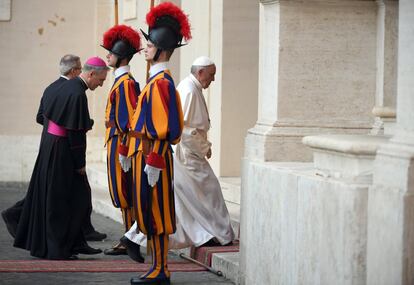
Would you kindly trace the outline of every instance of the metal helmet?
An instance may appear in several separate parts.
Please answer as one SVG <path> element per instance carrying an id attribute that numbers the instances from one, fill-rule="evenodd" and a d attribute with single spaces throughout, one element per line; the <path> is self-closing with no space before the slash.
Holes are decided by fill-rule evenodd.
<path id="1" fill-rule="evenodd" d="M 131 57 L 136 53 L 141 50 L 141 41 L 139 33 L 130 27 L 123 25 L 116 25 L 104 33 L 102 47 L 111 52 L 117 56 L 121 59 Z"/>
<path id="2" fill-rule="evenodd" d="M 184 45 L 182 42 L 183 37 L 187 41 L 191 39 L 190 25 L 187 17 L 179 7 L 170 2 L 165 2 L 151 9 L 146 18 L 149 28 L 148 34 L 141 30 L 145 38 L 153 43 L 159 50 L 173 50 Z"/>

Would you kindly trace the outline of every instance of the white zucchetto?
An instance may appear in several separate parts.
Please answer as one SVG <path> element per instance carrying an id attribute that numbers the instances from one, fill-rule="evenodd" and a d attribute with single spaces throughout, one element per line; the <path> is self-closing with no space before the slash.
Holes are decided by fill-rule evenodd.
<path id="1" fill-rule="evenodd" d="M 205 56 L 201 56 L 194 60 L 194 61 L 192 65 L 193 66 L 203 66 L 203 67 L 207 66 L 214 65 L 214 62 L 209 58 Z"/>

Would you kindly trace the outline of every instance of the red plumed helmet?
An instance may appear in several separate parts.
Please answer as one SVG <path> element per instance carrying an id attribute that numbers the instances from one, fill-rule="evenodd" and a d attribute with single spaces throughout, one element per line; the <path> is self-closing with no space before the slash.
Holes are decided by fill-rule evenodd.
<path id="1" fill-rule="evenodd" d="M 149 33 L 147 34 L 143 32 L 144 37 L 152 42 L 157 48 L 168 50 L 180 47 L 185 44 L 181 43 L 183 38 L 188 42 L 191 38 L 191 33 L 188 18 L 180 8 L 170 2 L 165 2 L 152 8 L 146 16 L 146 20 L 149 26 Z"/>
<path id="2" fill-rule="evenodd" d="M 125 25 L 116 25 L 104 33 L 103 40 L 103 44 L 101 46 L 121 58 L 129 57 L 141 50 L 141 41 L 139 33 L 130 27 Z"/>

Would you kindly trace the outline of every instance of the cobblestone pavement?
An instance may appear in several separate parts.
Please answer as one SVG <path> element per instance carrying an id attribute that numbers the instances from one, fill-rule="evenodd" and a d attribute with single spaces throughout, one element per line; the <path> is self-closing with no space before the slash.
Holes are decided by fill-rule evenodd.
<path id="1" fill-rule="evenodd" d="M 68 284 L 72 285 L 103 284 L 107 284 L 116 285 L 121 284 L 128 285 L 131 277 L 139 275 L 140 273 L 129 272 L 115 273 L 84 273 L 80 272 L 72 273 L 0 273 L 0 284 L 25 284 L 44 285 L 48 284 L 61 285 Z M 122 229 L 122 225 L 108 218 L 94 213 L 92 217 L 92 222 L 94 226 L 98 231 L 106 233 L 108 237 L 104 242 L 88 242 L 92 247 L 104 249 L 109 248 L 119 240 Z M 233 283 L 225 278 L 219 277 L 209 272 L 172 272 L 171 284 L 175 285 L 190 284 L 204 285 L 209 284 L 228 285 Z M 13 240 L 7 231 L 3 220 L 1 218 L 0 225 L 0 260 L 29 260 L 34 258 L 30 256 L 28 251 L 12 247 Z M 0 212 L 11 206 L 20 199 L 24 197 L 27 187 L 27 183 L 12 183 L 0 182 Z M 91 256 L 79 255 L 80 259 L 91 260 L 114 260 L 115 265 L 117 260 L 127 259 L 127 256 L 107 256 L 103 254 Z M 175 255 L 170 253 L 170 259 L 180 259 Z"/>

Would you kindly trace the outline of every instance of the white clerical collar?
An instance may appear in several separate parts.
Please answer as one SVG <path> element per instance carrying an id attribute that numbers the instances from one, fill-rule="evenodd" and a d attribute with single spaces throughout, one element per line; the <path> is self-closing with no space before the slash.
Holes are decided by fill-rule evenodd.
<path id="1" fill-rule="evenodd" d="M 164 70 L 168 69 L 168 62 L 161 62 L 154 65 L 152 65 L 149 71 L 149 76 L 152 77 L 158 73 Z"/>
<path id="2" fill-rule="evenodd" d="M 200 91 L 202 90 L 202 86 L 201 84 L 196 77 L 192 74 L 190 74 L 190 78 L 194 83 L 196 86 Z"/>
<path id="3" fill-rule="evenodd" d="M 129 72 L 130 70 L 130 66 L 128 65 L 124 65 L 126 66 L 122 66 L 118 68 L 114 71 L 115 78 L 119 77 L 119 76 Z"/>
<path id="4" fill-rule="evenodd" d="M 82 76 L 78 76 L 85 84 L 89 90 L 89 88 L 88 83 L 86 81 Z"/>
<path id="5" fill-rule="evenodd" d="M 64 75 L 60 75 L 60 77 L 65 78 L 63 79 L 69 80 L 69 78 L 68 77 Z"/>

